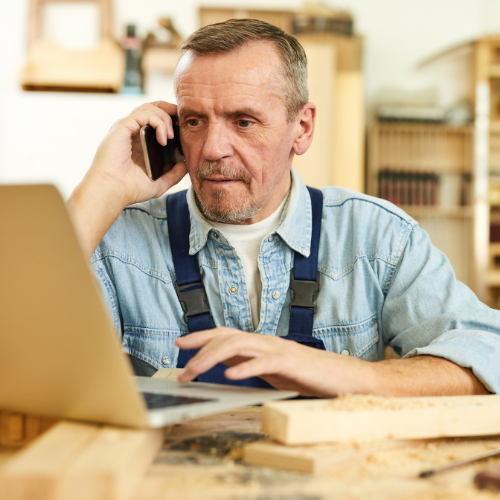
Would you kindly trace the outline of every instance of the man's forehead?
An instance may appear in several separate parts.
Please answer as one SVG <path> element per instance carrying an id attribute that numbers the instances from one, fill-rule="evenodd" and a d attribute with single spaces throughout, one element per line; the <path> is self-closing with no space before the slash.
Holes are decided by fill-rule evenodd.
<path id="1" fill-rule="evenodd" d="M 276 50 L 270 42 L 261 42 L 246 45 L 228 53 L 221 54 L 195 55 L 188 53 L 183 56 L 179 62 L 176 72 L 176 91 L 178 99 L 189 96 L 195 93 L 201 97 L 210 98 L 215 98 L 220 96 L 241 95 L 255 96 L 256 94 L 269 93 L 274 89 L 281 62 Z"/>

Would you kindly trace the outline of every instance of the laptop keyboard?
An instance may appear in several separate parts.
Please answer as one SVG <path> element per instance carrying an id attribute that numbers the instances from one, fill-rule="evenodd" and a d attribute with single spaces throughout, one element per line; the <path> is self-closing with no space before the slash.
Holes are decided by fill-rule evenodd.
<path id="1" fill-rule="evenodd" d="M 156 409 L 172 407 L 189 404 L 216 401 L 216 399 L 189 397 L 180 396 L 145 392 L 141 392 L 142 395 L 146 403 L 148 409 L 152 410 Z"/>

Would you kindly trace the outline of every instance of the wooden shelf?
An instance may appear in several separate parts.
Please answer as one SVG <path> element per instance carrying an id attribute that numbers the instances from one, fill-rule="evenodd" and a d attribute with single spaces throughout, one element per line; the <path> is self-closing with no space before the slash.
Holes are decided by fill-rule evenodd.
<path id="1" fill-rule="evenodd" d="M 400 208 L 402 209 L 412 217 L 416 219 L 420 217 L 446 217 L 465 218 L 469 218 L 473 216 L 473 212 L 472 207 L 468 206 L 462 207 L 448 207 L 450 208 L 435 206 L 401 206 Z"/>
<path id="2" fill-rule="evenodd" d="M 487 271 L 486 278 L 486 282 L 487 286 L 492 287 L 500 287 L 500 270 L 495 270 L 491 269 Z"/>
<path id="3" fill-rule="evenodd" d="M 380 132 L 392 132 L 395 130 L 402 133 L 421 134 L 425 134 L 426 132 L 437 133 L 468 134 L 473 133 L 474 129 L 473 125 L 462 125 L 440 124 L 417 123 L 405 122 L 376 122 L 372 125 L 378 128 Z"/>

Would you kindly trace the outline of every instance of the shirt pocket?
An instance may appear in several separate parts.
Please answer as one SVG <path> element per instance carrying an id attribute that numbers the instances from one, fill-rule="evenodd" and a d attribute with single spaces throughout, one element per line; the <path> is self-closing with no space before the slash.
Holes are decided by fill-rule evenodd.
<path id="1" fill-rule="evenodd" d="M 175 340 L 183 334 L 182 330 L 172 330 L 125 326 L 124 330 L 122 347 L 125 352 L 134 356 L 148 363 L 157 369 L 164 368 L 176 368 L 179 350 L 175 345 Z"/>
<path id="2" fill-rule="evenodd" d="M 346 354 L 369 361 L 378 360 L 378 351 L 377 346 L 379 339 L 377 316 L 373 316 L 360 322 L 344 325 L 335 325 L 319 328 L 314 330 L 313 335 L 317 338 L 323 340 L 326 350 L 333 353 Z"/>

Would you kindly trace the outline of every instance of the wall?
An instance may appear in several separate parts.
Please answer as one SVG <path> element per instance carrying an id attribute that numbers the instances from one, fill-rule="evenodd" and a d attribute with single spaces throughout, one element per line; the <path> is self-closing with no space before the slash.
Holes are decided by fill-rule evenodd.
<path id="1" fill-rule="evenodd" d="M 14 2 L 0 1 L 0 42 L 2 49 L 0 76 L 0 182 L 54 182 L 67 197 L 91 163 L 96 147 L 114 121 L 129 112 L 143 101 L 159 97 L 166 100 L 173 99 L 172 88 L 166 88 L 164 95 L 135 97 L 95 95 L 24 93 L 18 89 L 17 74 L 24 60 L 28 0 L 18 0 Z M 430 55 L 450 46 L 480 37 L 487 33 L 500 32 L 500 0 L 338 0 L 333 5 L 351 10 L 355 16 L 357 31 L 366 37 L 365 61 L 366 95 L 368 105 L 372 104 L 385 89 L 395 87 L 415 91 L 434 87 L 440 102 L 447 105 L 461 98 L 469 92 L 468 81 L 467 53 L 447 58 L 445 62 L 417 70 L 418 63 Z M 197 10 L 200 5 L 234 6 L 289 9 L 298 7 L 302 2 L 295 0 L 204 1 L 188 0 L 181 2 L 167 2 L 163 0 L 115 0 L 115 30 L 117 35 L 122 34 L 126 23 L 136 22 L 142 35 L 155 24 L 159 15 L 170 15 L 184 36 L 198 27 Z"/>

